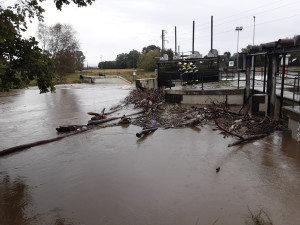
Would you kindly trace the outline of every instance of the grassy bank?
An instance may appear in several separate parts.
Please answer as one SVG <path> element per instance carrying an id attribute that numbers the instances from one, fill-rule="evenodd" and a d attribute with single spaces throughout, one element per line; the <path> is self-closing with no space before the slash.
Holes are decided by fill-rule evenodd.
<path id="1" fill-rule="evenodd" d="M 62 76 L 59 75 L 58 74 L 54 80 L 55 85 L 56 84 L 62 84 L 83 83 L 88 83 L 87 81 L 79 79 L 80 74 L 92 76 L 99 76 L 99 74 L 108 75 L 118 75 L 131 82 L 133 81 L 133 69 L 107 69 L 103 70 L 99 69 L 87 69 L 89 70 L 77 71 L 74 73 L 68 73 Z M 156 77 L 154 72 L 145 72 L 142 70 L 137 69 L 136 74 L 136 79 L 149 78 L 151 78 Z M 29 86 L 36 86 L 38 81 L 34 80 L 30 82 Z"/>
<path id="2" fill-rule="evenodd" d="M 88 69 L 90 70 L 85 70 L 81 72 L 81 74 L 94 76 L 98 76 L 99 74 L 106 75 L 117 75 L 122 77 L 131 82 L 133 81 L 133 69 Z M 148 78 L 152 78 L 156 77 L 155 73 L 153 72 L 145 72 L 144 70 L 138 69 L 136 71 L 136 79 Z"/>

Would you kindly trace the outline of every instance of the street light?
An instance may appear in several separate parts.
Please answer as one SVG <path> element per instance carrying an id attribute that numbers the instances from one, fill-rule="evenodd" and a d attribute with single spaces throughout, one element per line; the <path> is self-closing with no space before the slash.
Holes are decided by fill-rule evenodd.
<path id="1" fill-rule="evenodd" d="M 238 52 L 239 38 L 239 31 L 242 31 L 243 27 L 236 27 L 236 29 L 234 30 L 238 31 L 237 42 L 237 72 L 238 70 Z"/>
<path id="2" fill-rule="evenodd" d="M 253 34 L 253 46 L 254 46 L 255 32 L 255 18 L 257 17 L 253 16 L 254 21 Z"/>

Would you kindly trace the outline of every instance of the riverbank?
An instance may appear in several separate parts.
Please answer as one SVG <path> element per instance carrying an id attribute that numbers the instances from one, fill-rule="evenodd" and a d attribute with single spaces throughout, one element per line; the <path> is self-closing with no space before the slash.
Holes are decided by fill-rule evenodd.
<path id="1" fill-rule="evenodd" d="M 55 79 L 53 80 L 55 85 L 62 84 L 71 84 L 78 83 L 76 84 L 84 83 L 88 83 L 88 81 L 83 80 L 79 79 L 80 74 L 91 76 L 99 76 L 99 74 L 104 75 L 117 75 L 122 77 L 130 82 L 132 82 L 134 78 L 133 75 L 133 69 L 86 69 L 82 71 L 77 71 L 73 73 L 67 73 L 63 75 L 57 75 Z M 155 73 L 153 72 L 148 72 L 141 69 L 136 69 L 136 74 L 135 79 L 152 78 L 156 77 Z M 38 81 L 34 80 L 30 82 L 29 86 L 36 86 Z"/>

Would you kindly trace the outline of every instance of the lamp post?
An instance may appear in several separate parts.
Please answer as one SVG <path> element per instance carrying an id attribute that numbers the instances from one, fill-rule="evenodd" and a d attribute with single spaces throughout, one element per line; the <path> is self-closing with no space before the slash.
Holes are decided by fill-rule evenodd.
<path id="1" fill-rule="evenodd" d="M 238 70 L 238 52 L 239 38 L 239 32 L 242 31 L 243 27 L 236 27 L 236 29 L 234 30 L 238 31 L 237 42 L 237 72 Z"/>
<path id="2" fill-rule="evenodd" d="M 253 34 L 253 46 L 254 46 L 255 32 L 255 16 L 253 16 L 254 21 Z"/>

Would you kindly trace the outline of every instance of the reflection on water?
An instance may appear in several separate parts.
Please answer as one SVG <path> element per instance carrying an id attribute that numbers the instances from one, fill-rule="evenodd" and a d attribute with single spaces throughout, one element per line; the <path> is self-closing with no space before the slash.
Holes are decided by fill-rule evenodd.
<path id="1" fill-rule="evenodd" d="M 300 223 L 300 154 L 299 143 L 277 132 L 263 139 L 228 148 L 228 144 L 234 142 L 234 138 L 230 137 L 225 138 L 210 125 L 205 125 L 199 129 L 195 128 L 158 130 L 140 139 L 135 136 L 142 128 L 130 125 L 129 126 L 98 129 L 0 158 L 0 171 L 5 171 L 1 175 L 0 185 L 1 209 L 0 224 L 14 224 L 65 224 L 111 225 L 154 224 L 158 225 L 207 224 L 227 224 L 234 225 L 243 224 L 249 215 L 248 207 L 254 211 L 263 208 L 275 224 L 295 225 Z M 23 96 L 17 95 L 0 97 L 2 114 L 7 121 L 0 120 L 0 128 L 4 123 L 17 129 L 0 130 L 1 142 L 10 147 L 15 143 L 25 143 L 28 134 L 34 141 L 48 135 L 52 137 L 58 135 L 53 130 L 57 124 L 61 125 L 64 121 L 80 123 L 86 122 L 89 118 L 85 113 L 91 111 L 99 111 L 119 102 L 129 91 L 117 86 L 92 86 L 85 85 L 57 91 L 57 95 L 31 95 L 31 90 L 22 91 Z M 220 173 L 216 173 L 217 166 L 221 167 Z M 45 127 L 35 126 L 45 122 Z M 25 124 L 19 124 L 24 118 Z M 24 106 L 30 110 L 24 111 Z M 21 111 L 23 116 L 18 117 Z M 3 100 L 8 99 L 7 104 Z"/>
<path id="2" fill-rule="evenodd" d="M 9 175 L 2 175 L 1 173 L 0 178 L 0 224 L 13 225 L 19 224 L 26 225 L 31 223 L 32 219 L 27 217 L 25 211 L 31 203 L 30 195 L 28 193 L 28 187 L 21 178 L 17 178 L 12 180 Z"/>

